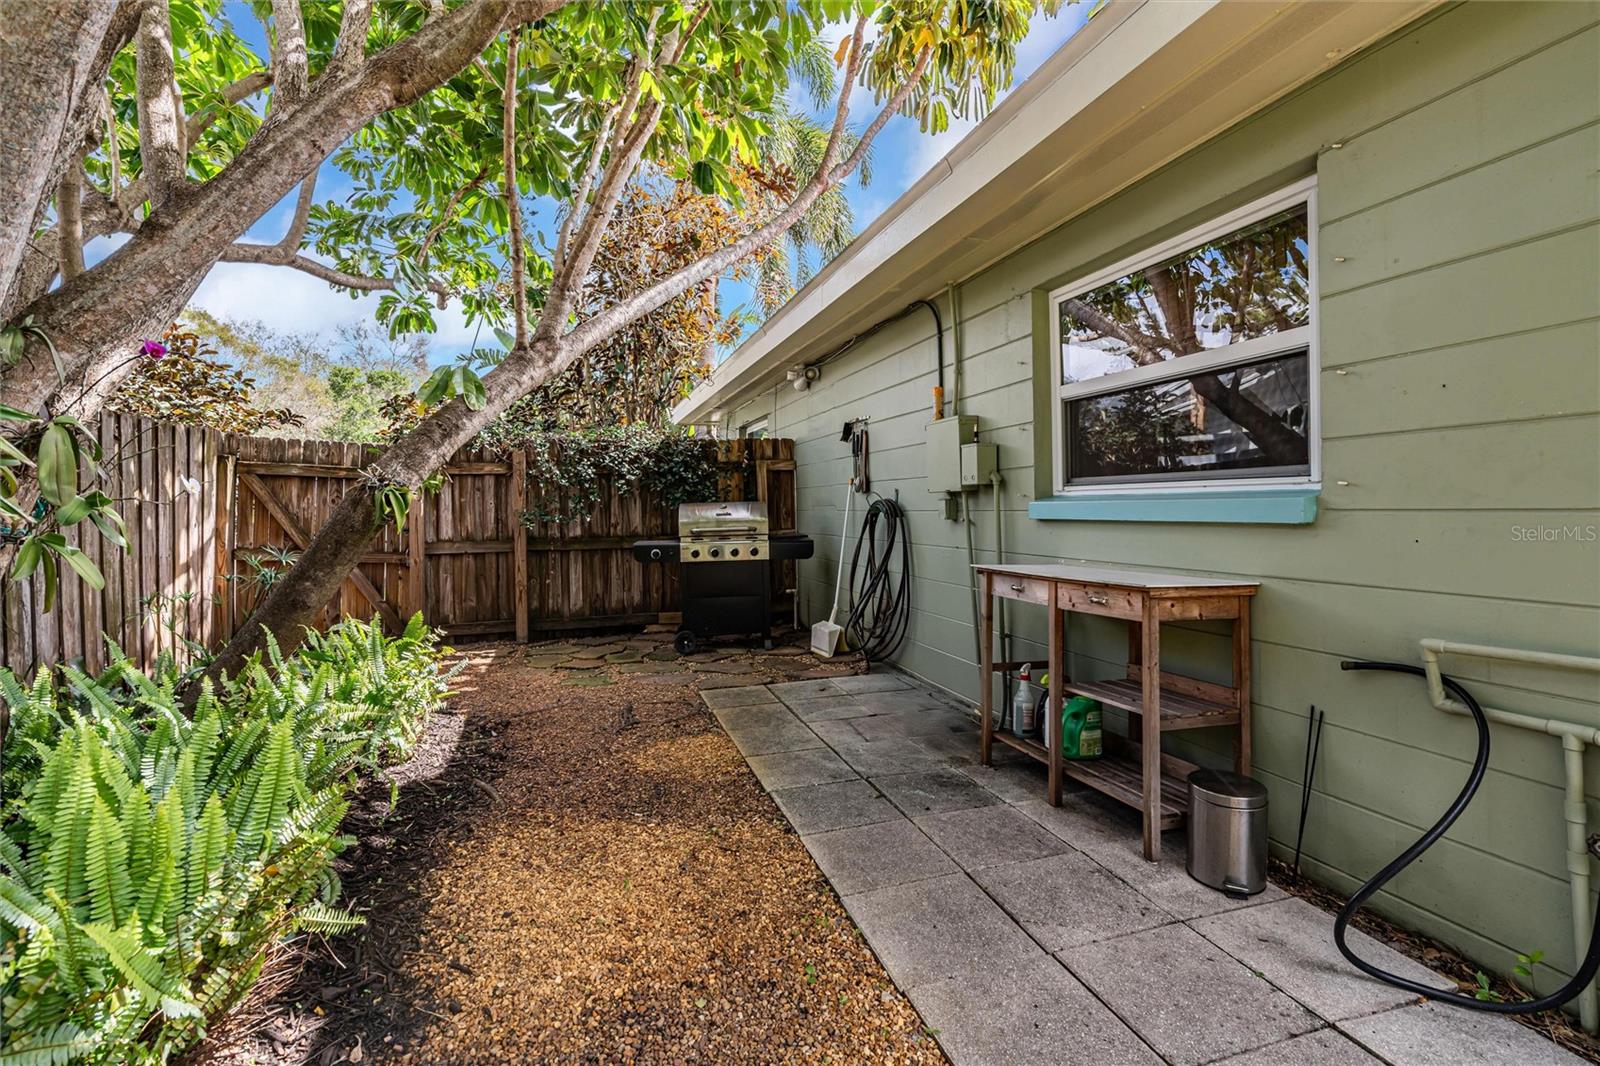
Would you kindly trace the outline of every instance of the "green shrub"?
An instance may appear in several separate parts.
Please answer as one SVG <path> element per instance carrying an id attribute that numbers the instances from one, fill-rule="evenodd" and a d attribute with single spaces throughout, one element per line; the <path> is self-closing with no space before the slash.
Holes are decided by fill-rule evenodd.
<path id="1" fill-rule="evenodd" d="M 344 623 L 286 660 L 273 647 L 240 678 L 205 691 L 188 717 L 176 697 L 180 677 L 170 669 L 149 678 L 120 655 L 99 679 L 65 666 L 24 690 L 9 672 L 0 670 L 0 693 L 9 708 L 0 827 L 0 1009 L 5 1035 L 0 1064 L 163 1062 L 201 1037 L 205 1024 L 239 1001 L 260 971 L 268 946 L 297 928 L 340 933 L 361 920 L 334 905 L 340 888 L 329 862 L 348 842 L 338 831 L 356 771 L 408 753 L 445 693 L 435 640 L 417 618 L 403 637 L 386 641 L 376 624 Z"/>

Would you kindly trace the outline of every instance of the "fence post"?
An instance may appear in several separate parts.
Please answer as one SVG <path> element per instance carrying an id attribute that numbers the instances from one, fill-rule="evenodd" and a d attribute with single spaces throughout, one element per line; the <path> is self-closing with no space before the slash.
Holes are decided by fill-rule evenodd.
<path id="1" fill-rule="evenodd" d="M 232 637 L 235 631 L 234 552 L 236 541 L 234 514 L 236 475 L 236 456 L 230 452 L 223 452 L 218 456 L 214 494 L 215 516 L 215 555 L 216 559 L 215 586 L 217 599 L 216 620 L 213 633 L 209 634 L 209 642 L 218 648 Z"/>
<path id="2" fill-rule="evenodd" d="M 512 526 L 512 571 L 514 586 L 514 610 L 515 640 L 525 644 L 529 638 L 528 539 L 528 531 L 522 515 L 526 510 L 526 477 L 527 455 L 524 449 L 519 448 L 512 453 L 510 467 L 510 507 Z"/>
<path id="3" fill-rule="evenodd" d="M 422 613 L 426 619 L 427 595 L 426 572 L 426 520 L 429 492 L 419 486 L 408 518 L 407 529 L 409 564 L 409 588 L 412 614 Z"/>

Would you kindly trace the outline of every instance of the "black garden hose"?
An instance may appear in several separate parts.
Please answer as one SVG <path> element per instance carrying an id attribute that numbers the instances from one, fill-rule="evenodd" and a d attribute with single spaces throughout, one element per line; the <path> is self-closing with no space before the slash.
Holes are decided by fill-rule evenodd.
<path id="1" fill-rule="evenodd" d="M 850 569 L 850 611 L 844 627 L 851 645 L 862 652 L 869 663 L 889 659 L 904 639 L 910 621 L 910 543 L 904 511 L 897 502 L 879 497 L 868 506 L 853 554 Z M 898 577 L 891 570 L 897 561 L 899 570 Z"/>
<path id="2" fill-rule="evenodd" d="M 1452 677 L 1441 675 L 1443 685 L 1469 709 L 1477 728 L 1478 745 L 1473 767 L 1463 788 L 1439 820 L 1414 843 L 1359 888 L 1336 917 L 1333 936 L 1341 953 L 1350 963 L 1372 977 L 1427 998 L 1477 1010 L 1503 1014 L 1531 1014 L 1561 1006 L 1584 989 L 1600 970 L 1600 912 L 1597 913 L 1586 955 L 1573 978 L 1556 991 L 1537 999 L 1514 1003 L 1479 1000 L 1471 996 L 1447 992 L 1383 970 L 1358 957 L 1345 942 L 1348 923 L 1368 899 L 1436 842 L 1464 812 L 1481 783 L 1488 765 L 1490 738 L 1487 719 L 1476 699 Z M 1343 661 L 1340 669 L 1383 671 L 1426 677 L 1426 671 L 1413 665 L 1389 662 Z"/>

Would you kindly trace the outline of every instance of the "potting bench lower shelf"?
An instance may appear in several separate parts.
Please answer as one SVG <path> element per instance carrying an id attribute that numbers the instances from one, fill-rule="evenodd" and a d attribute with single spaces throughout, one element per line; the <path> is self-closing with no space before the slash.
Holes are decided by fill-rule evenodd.
<path id="1" fill-rule="evenodd" d="M 1249 611 L 1258 583 L 1246 580 L 1157 573 L 1088 566 L 985 564 L 977 567 L 982 583 L 981 761 L 987 766 L 996 740 L 1048 765 L 1047 801 L 1059 806 L 1063 777 L 1073 779 L 1142 812 L 1144 857 L 1152 861 L 1159 859 L 1161 831 L 1182 825 L 1187 812 L 1186 777 L 1196 766 L 1161 751 L 1162 733 L 1198 728 L 1233 727 L 1236 771 L 1245 774 L 1250 770 Z M 1051 747 L 993 729 L 990 681 L 994 673 L 1021 668 L 1021 662 L 996 662 L 993 656 L 992 609 L 994 596 L 1045 606 L 1048 613 L 1048 662 L 1026 664 L 1047 669 L 1049 678 L 1048 720 L 1059 721 L 1064 694 L 1083 695 L 1128 712 L 1130 737 L 1105 734 L 1105 754 L 1098 760 L 1073 761 L 1062 758 L 1059 729 L 1053 731 Z M 1165 620 L 1232 620 L 1232 684 L 1223 686 L 1161 670 L 1160 627 Z M 1065 613 L 1070 611 L 1120 619 L 1129 623 L 1129 662 L 1125 678 L 1079 682 L 1065 679 Z"/>

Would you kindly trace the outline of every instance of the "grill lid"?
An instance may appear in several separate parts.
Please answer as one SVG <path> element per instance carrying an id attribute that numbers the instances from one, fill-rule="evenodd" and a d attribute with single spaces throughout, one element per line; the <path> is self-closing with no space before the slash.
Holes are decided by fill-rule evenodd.
<path id="1" fill-rule="evenodd" d="M 767 509 L 765 502 L 737 501 L 736 502 L 682 503 L 679 507 L 679 531 L 681 539 L 702 541 L 707 540 L 764 538 L 768 531 Z"/>

